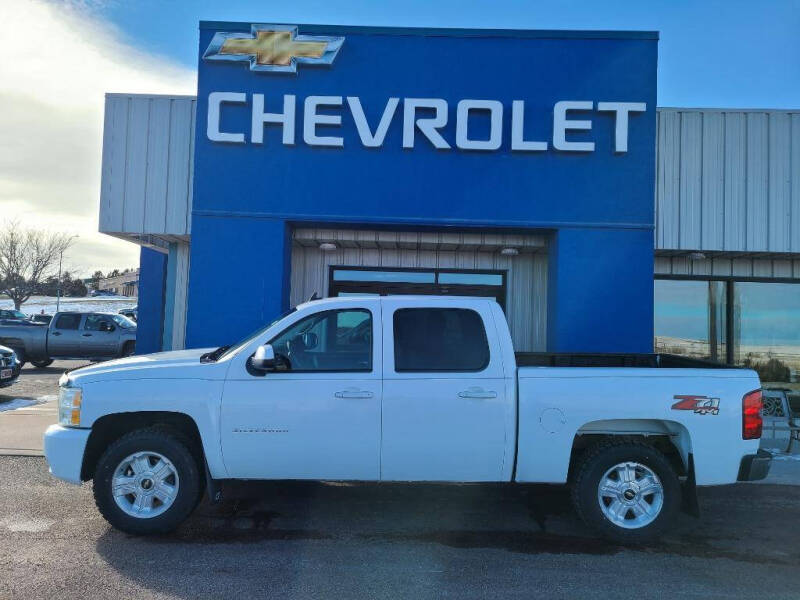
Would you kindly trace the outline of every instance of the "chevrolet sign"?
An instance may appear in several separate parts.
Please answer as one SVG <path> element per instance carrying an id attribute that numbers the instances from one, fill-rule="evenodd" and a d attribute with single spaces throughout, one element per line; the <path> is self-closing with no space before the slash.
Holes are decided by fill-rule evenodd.
<path id="1" fill-rule="evenodd" d="M 344 138 L 336 135 L 319 136 L 318 127 L 341 127 L 345 103 L 351 115 L 361 143 L 366 148 L 382 147 L 390 126 L 399 111 L 402 122 L 402 148 L 413 149 L 419 134 L 437 149 L 448 150 L 453 146 L 440 132 L 450 120 L 450 107 L 444 98 L 403 98 L 400 111 L 401 98 L 388 98 L 378 122 L 372 125 L 368 123 L 360 98 L 356 96 L 308 96 L 302 102 L 303 124 L 302 130 L 303 142 L 309 146 L 344 147 Z M 626 153 L 628 149 L 629 116 L 646 111 L 646 102 L 637 102 L 565 100 L 556 102 L 547 114 L 538 116 L 552 121 L 552 134 L 549 140 L 524 140 L 525 104 L 524 100 L 512 100 L 511 105 L 510 134 L 512 151 L 540 152 L 548 150 L 550 142 L 555 150 L 570 152 L 594 152 L 594 141 L 570 141 L 566 135 L 571 131 L 590 133 L 592 128 L 591 117 L 598 113 L 614 118 L 614 153 Z M 282 144 L 289 146 L 295 145 L 297 100 L 295 95 L 286 94 L 274 100 L 283 105 L 280 111 L 269 112 L 265 110 L 265 94 L 215 91 L 208 94 L 207 136 L 210 141 L 243 144 L 248 142 L 246 131 L 221 131 L 221 113 L 226 104 L 231 111 L 234 105 L 247 105 L 250 111 L 249 143 L 263 145 L 265 126 L 276 126 L 282 128 Z M 464 150 L 497 151 L 503 143 L 505 105 L 497 100 L 462 99 L 458 102 L 455 111 L 455 147 Z M 476 112 L 489 116 L 489 135 L 477 140 L 469 135 L 469 120 Z M 583 117 L 570 119 L 570 112 Z M 418 111 L 424 111 L 424 116 L 417 115 Z"/>

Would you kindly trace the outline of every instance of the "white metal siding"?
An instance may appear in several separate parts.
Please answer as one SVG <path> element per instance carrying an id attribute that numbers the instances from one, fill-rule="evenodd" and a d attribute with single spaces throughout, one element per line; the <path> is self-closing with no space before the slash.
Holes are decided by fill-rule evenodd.
<path id="1" fill-rule="evenodd" d="M 800 111 L 695 109 L 662 108 L 657 114 L 656 250 L 666 250 L 787 253 L 800 251 Z M 100 231 L 115 234 L 187 236 L 190 232 L 195 106 L 195 98 L 109 94 L 106 98 L 100 216 Z"/>
<path id="2" fill-rule="evenodd" d="M 769 110 L 761 111 L 677 109 L 659 109 L 657 133 L 656 248 L 660 250 L 679 250 L 788 253 L 800 251 L 800 112 Z"/>
<path id="3" fill-rule="evenodd" d="M 100 210 L 100 232 L 115 234 L 143 234 L 185 236 L 190 233 L 195 99 L 191 97 L 174 97 L 107 94 L 105 104 L 105 113 Z"/>
<path id="4" fill-rule="evenodd" d="M 537 236 L 503 236 L 488 234 L 439 234 L 402 232 L 296 230 L 292 247 L 290 304 L 294 306 L 305 301 L 315 293 L 322 297 L 327 296 L 330 265 L 353 266 L 482 269 L 507 271 L 506 313 L 516 349 L 523 351 L 543 351 L 546 347 L 547 256 L 542 247 L 543 239 Z M 516 256 L 503 256 L 495 249 L 494 242 L 503 241 L 508 237 L 514 237 L 520 247 L 537 248 L 537 252 L 524 251 Z M 322 252 L 314 241 L 331 239 L 333 235 L 337 236 L 337 250 Z M 441 236 L 438 241 L 432 241 L 431 236 Z"/>

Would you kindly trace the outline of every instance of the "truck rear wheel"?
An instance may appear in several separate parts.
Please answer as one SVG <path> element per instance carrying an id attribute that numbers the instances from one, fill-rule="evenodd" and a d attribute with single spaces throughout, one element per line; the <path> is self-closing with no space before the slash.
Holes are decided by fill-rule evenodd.
<path id="1" fill-rule="evenodd" d="M 134 431 L 117 440 L 109 446 L 98 461 L 93 484 L 95 502 L 100 512 L 111 525 L 125 532 L 140 535 L 167 533 L 178 527 L 193 511 L 200 493 L 200 483 L 201 477 L 197 461 L 190 451 L 188 445 L 178 434 L 161 429 L 152 428 Z"/>
<path id="2" fill-rule="evenodd" d="M 578 466 L 572 486 L 572 497 L 577 513 L 588 526 L 598 531 L 603 537 L 618 543 L 640 543 L 656 538 L 671 524 L 679 508 L 681 499 L 680 481 L 666 457 L 656 449 L 645 444 L 632 442 L 621 442 L 601 445 L 589 450 Z"/>
<path id="3" fill-rule="evenodd" d="M 52 364 L 54 361 L 51 359 L 46 359 L 44 360 L 40 360 L 36 361 L 32 359 L 31 364 L 38 368 L 45 368 Z"/>

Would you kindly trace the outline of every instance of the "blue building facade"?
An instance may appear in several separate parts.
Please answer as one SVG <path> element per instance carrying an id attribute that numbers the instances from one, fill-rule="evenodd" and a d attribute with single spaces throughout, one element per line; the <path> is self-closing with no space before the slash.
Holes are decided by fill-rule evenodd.
<path id="1" fill-rule="evenodd" d="M 292 231 L 306 227 L 431 232 L 483 232 L 540 236 L 547 240 L 546 349 L 553 351 L 651 352 L 653 343 L 654 212 L 657 34 L 646 32 L 579 32 L 407 29 L 202 22 L 200 29 L 186 347 L 227 344 L 268 322 L 290 306 Z"/>

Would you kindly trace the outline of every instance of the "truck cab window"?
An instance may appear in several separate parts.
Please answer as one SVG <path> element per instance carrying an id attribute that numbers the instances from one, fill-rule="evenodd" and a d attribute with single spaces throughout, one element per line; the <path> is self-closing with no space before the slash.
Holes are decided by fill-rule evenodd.
<path id="1" fill-rule="evenodd" d="M 55 325 L 56 329 L 69 330 L 77 330 L 79 327 L 81 319 L 81 314 L 64 314 L 59 316 Z"/>
<path id="2" fill-rule="evenodd" d="M 463 309 L 429 308 L 411 308 L 394 311 L 394 336 L 395 372 L 471 372 L 483 370 L 489 363 L 489 347 L 484 327 L 480 315 L 473 310 Z"/>
<path id="3" fill-rule="evenodd" d="M 87 315 L 84 327 L 85 330 L 90 331 L 110 331 L 113 329 L 111 321 L 107 317 L 100 315 Z"/>
<path id="4" fill-rule="evenodd" d="M 313 314 L 297 322 L 270 341 L 276 353 L 288 359 L 289 369 L 294 372 L 335 372 L 372 371 L 372 320 L 370 311 L 362 309 L 353 310 L 331 310 Z"/>

